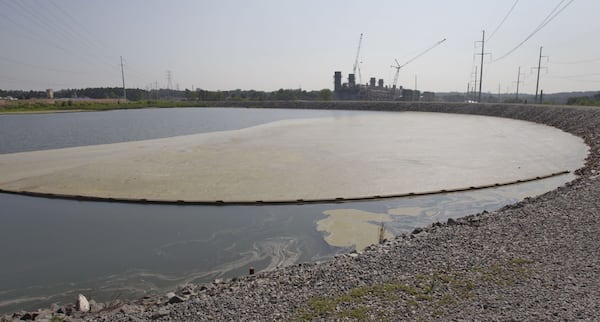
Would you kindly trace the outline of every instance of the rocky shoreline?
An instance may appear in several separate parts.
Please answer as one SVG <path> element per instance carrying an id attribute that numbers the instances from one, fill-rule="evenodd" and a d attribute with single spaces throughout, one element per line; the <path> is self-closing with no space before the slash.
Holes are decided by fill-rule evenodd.
<path id="1" fill-rule="evenodd" d="M 468 320 L 600 320 L 600 145 L 600 110 L 594 108 L 522 105 L 499 105 L 371 102 L 253 102 L 251 107 L 359 109 L 376 110 L 405 110 L 473 114 L 513 118 L 550 125 L 583 138 L 591 148 L 585 167 L 577 171 L 579 178 L 561 188 L 490 213 L 485 212 L 418 229 L 361 252 L 342 255 L 323 263 L 307 263 L 225 281 L 219 280 L 204 285 L 187 285 L 167 295 L 150 295 L 138 300 L 101 304 L 90 301 L 89 312 L 84 313 L 75 306 L 57 306 L 35 312 L 21 312 L 1 318 L 7 320 L 79 321 L 211 320 Z"/>

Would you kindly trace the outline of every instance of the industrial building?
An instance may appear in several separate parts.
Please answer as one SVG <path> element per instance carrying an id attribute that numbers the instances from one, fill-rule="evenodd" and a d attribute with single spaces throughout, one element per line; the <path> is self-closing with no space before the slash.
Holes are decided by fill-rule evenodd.
<path id="1" fill-rule="evenodd" d="M 435 96 L 433 92 L 421 92 L 417 90 L 406 89 L 401 86 L 398 87 L 385 85 L 383 79 L 378 79 L 374 77 L 370 78 L 368 83 L 362 84 L 357 84 L 355 74 L 352 73 L 348 74 L 347 82 L 342 82 L 342 71 L 334 71 L 334 98 L 337 100 L 391 100 L 414 101 L 433 101 Z"/>
<path id="2" fill-rule="evenodd" d="M 396 72 L 391 86 L 384 85 L 384 80 L 371 77 L 367 84 L 356 83 L 356 73 L 358 70 L 359 80 L 362 79 L 361 74 L 360 63 L 363 63 L 359 59 L 363 36 L 361 32 L 354 62 L 352 73 L 348 74 L 347 83 L 342 83 L 342 71 L 334 71 L 334 98 L 338 100 L 392 100 L 415 101 L 434 101 L 434 92 L 424 92 L 422 96 L 420 91 L 416 90 L 416 80 L 415 82 L 415 90 L 405 89 L 401 86 L 397 86 L 400 70 L 404 67 L 446 41 L 446 38 L 442 39 L 402 64 L 396 59 L 394 59 L 395 65 L 390 66 L 396 70 Z"/>

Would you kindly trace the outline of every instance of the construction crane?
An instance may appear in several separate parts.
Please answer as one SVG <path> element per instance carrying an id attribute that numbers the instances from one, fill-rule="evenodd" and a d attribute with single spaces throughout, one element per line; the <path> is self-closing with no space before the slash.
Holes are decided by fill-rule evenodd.
<path id="1" fill-rule="evenodd" d="M 362 41 L 363 35 L 361 32 L 360 37 L 358 47 L 354 64 L 353 69 L 353 74 L 357 75 L 356 74 L 357 70 L 358 67 L 359 75 L 359 84 L 363 83 L 362 82 L 362 79 L 360 71 L 359 62 L 359 57 Z"/>
<path id="2" fill-rule="evenodd" d="M 358 74 L 359 84 L 362 84 L 362 78 L 361 67 L 360 67 L 363 62 L 361 61 L 360 60 L 358 67 Z"/>
<path id="3" fill-rule="evenodd" d="M 417 55 L 401 65 L 396 58 L 395 61 L 396 65 L 391 65 L 391 67 L 396 69 L 396 71 L 393 82 L 393 88 L 396 88 L 397 83 L 400 69 L 417 59 L 436 47 L 446 41 L 446 38 L 440 40 L 430 47 L 421 52 Z"/>

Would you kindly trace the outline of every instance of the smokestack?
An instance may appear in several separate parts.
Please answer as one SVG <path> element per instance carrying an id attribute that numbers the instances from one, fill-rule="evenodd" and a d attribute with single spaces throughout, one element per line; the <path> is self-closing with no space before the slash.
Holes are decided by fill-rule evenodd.
<path id="1" fill-rule="evenodd" d="M 334 74 L 334 91 L 339 91 L 342 87 L 342 75 L 341 71 L 335 71 Z"/>
<path id="2" fill-rule="evenodd" d="M 352 73 L 348 75 L 348 85 L 350 88 L 354 88 L 356 86 L 355 81 L 355 74 L 352 74 Z"/>

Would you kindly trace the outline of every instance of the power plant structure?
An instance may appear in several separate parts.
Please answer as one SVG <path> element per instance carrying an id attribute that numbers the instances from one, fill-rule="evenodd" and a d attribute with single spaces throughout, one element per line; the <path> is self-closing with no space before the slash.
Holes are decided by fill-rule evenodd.
<path id="1" fill-rule="evenodd" d="M 362 84 L 362 77 L 359 62 L 360 49 L 361 49 L 363 35 L 361 32 L 358 47 L 352 73 L 348 74 L 347 82 L 342 83 L 342 71 L 334 71 L 334 98 L 338 100 L 391 100 L 414 101 L 433 101 L 435 97 L 434 92 L 421 92 L 416 89 L 416 83 L 414 90 L 404 88 L 397 85 L 400 69 L 417 59 L 444 42 L 446 38 L 442 39 L 401 65 L 395 58 L 395 65 L 390 66 L 396 70 L 392 86 L 388 86 L 384 84 L 384 80 L 371 77 L 368 83 Z M 356 73 L 358 69 L 359 83 L 356 82 Z"/>
<path id="2" fill-rule="evenodd" d="M 396 85 L 390 86 L 384 84 L 384 79 L 371 77 L 367 83 L 363 84 L 356 84 L 355 74 L 348 74 L 347 82 L 342 83 L 342 71 L 334 71 L 334 98 L 337 100 L 390 100 L 413 101 L 433 101 L 435 98 L 435 93 L 428 91 L 422 93 L 418 90 L 404 88 Z"/>

